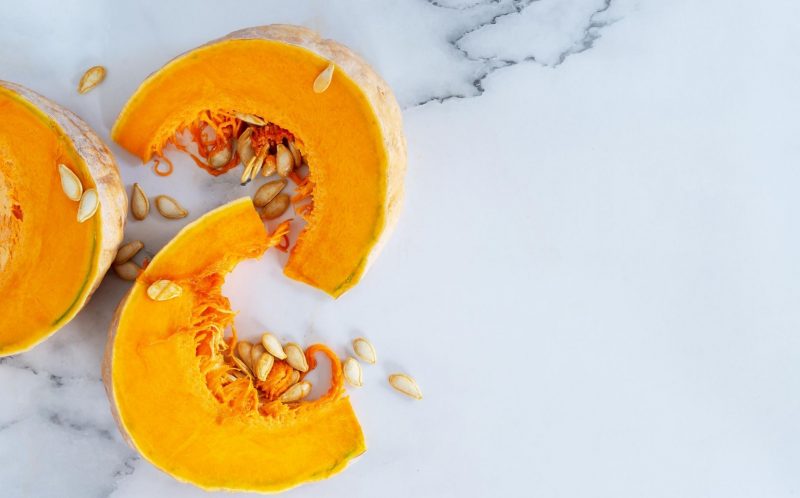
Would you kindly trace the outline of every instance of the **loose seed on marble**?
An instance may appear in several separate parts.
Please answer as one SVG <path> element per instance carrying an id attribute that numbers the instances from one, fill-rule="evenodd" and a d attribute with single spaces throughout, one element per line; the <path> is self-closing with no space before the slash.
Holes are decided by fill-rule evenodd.
<path id="1" fill-rule="evenodd" d="M 128 281 L 135 281 L 142 269 L 132 261 L 127 261 L 120 264 L 115 264 L 113 267 L 115 273 L 122 279 Z"/>
<path id="2" fill-rule="evenodd" d="M 170 219 L 180 219 L 185 217 L 188 215 L 188 211 L 181 206 L 178 201 L 171 197 L 166 195 L 160 195 L 155 198 L 156 209 L 164 217 Z"/>
<path id="3" fill-rule="evenodd" d="M 363 385 L 362 376 L 362 368 L 355 358 L 349 357 L 345 359 L 342 365 L 344 378 L 351 385 L 355 387 L 360 387 Z"/>
<path id="4" fill-rule="evenodd" d="M 145 219 L 149 213 L 150 208 L 148 199 L 141 187 L 138 183 L 134 183 L 132 188 L 131 203 L 131 211 L 134 218 L 141 221 Z"/>
<path id="5" fill-rule="evenodd" d="M 123 245 L 118 249 L 114 262 L 115 265 L 120 265 L 127 262 L 135 256 L 145 245 L 139 240 L 135 240 Z"/>
<path id="6" fill-rule="evenodd" d="M 374 346 L 365 338 L 359 337 L 354 339 L 352 343 L 354 352 L 358 358 L 370 364 L 375 364 L 377 360 L 376 352 Z"/>
<path id="7" fill-rule="evenodd" d="M 91 90 L 103 81 L 106 75 L 106 69 L 102 66 L 93 66 L 86 71 L 81 78 L 79 83 L 78 90 L 81 95 Z"/>
<path id="8" fill-rule="evenodd" d="M 403 374 L 391 374 L 388 379 L 391 386 L 396 390 L 407 396 L 420 400 L 422 399 L 422 394 L 420 389 L 415 380 L 410 376 Z"/>

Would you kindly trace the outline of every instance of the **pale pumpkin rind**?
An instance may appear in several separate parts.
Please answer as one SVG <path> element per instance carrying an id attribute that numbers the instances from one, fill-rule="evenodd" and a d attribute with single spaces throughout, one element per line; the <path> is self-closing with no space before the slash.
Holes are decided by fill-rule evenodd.
<path id="1" fill-rule="evenodd" d="M 126 211 L 126 197 L 116 164 L 109 150 L 88 125 L 74 114 L 36 93 L 17 84 L 0 81 L 0 176 L 0 296 L 0 357 L 30 349 L 69 322 L 84 306 L 110 266 L 122 237 Z M 94 216 L 82 224 L 77 221 L 78 203 L 67 198 L 62 189 L 58 169 L 58 163 L 65 163 L 78 175 L 85 189 L 96 188 L 100 203 Z"/>
<path id="2" fill-rule="evenodd" d="M 103 367 L 103 376 L 113 413 L 125 438 L 149 461 L 174 477 L 206 489 L 270 492 L 284 490 L 305 482 L 326 478 L 342 470 L 350 460 L 365 451 L 363 434 L 348 399 L 339 392 L 327 399 L 303 402 L 275 417 L 232 411 L 212 394 L 200 369 L 192 323 L 193 313 L 210 299 L 230 305 L 222 294 L 204 295 L 202 283 L 210 279 L 219 282 L 241 260 L 261 256 L 268 246 L 268 238 L 262 223 L 249 198 L 242 198 L 208 213 L 183 229 L 150 263 L 117 308 L 109 333 Z M 180 297 L 166 301 L 153 301 L 146 292 L 151 283 L 165 278 L 180 285 L 183 290 Z"/>
<path id="3" fill-rule="evenodd" d="M 191 122 L 202 110 L 232 110 L 259 115 L 292 132 L 302 141 L 314 184 L 314 210 L 307 226 L 293 247 L 284 271 L 287 276 L 307 283 L 337 297 L 356 284 L 382 248 L 397 220 L 401 208 L 406 160 L 406 148 L 400 109 L 388 85 L 359 57 L 338 42 L 322 39 L 313 31 L 298 26 L 272 25 L 241 30 L 179 56 L 146 79 L 123 109 L 112 131 L 112 138 L 146 162 L 183 123 Z M 318 94 L 313 91 L 313 81 L 331 62 L 335 65 L 333 81 L 325 92 Z"/>

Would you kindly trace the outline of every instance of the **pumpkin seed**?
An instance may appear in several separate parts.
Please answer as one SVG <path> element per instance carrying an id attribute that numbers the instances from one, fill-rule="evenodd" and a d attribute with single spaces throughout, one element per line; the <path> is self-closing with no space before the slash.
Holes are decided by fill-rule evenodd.
<path id="1" fill-rule="evenodd" d="M 232 361 L 236 364 L 238 368 L 248 376 L 252 377 L 252 373 L 249 367 L 244 361 L 239 358 L 235 356 L 232 356 Z"/>
<path id="2" fill-rule="evenodd" d="M 301 372 L 308 372 L 308 365 L 306 357 L 301 347 L 295 343 L 287 343 L 284 348 L 287 363 L 293 368 Z"/>
<path id="3" fill-rule="evenodd" d="M 290 195 L 283 193 L 278 195 L 261 210 L 261 218 L 269 220 L 277 218 L 284 214 L 290 203 Z"/>
<path id="4" fill-rule="evenodd" d="M 259 172 L 261 169 L 261 164 L 263 164 L 263 161 L 257 156 L 255 165 L 254 166 L 251 172 L 248 182 L 254 180 L 257 176 Z"/>
<path id="5" fill-rule="evenodd" d="M 273 366 L 274 365 L 275 357 L 268 353 L 263 353 L 254 364 L 254 368 L 256 375 L 257 379 L 264 381 L 267 377 Z"/>
<path id="6" fill-rule="evenodd" d="M 282 144 L 277 144 L 276 159 L 277 173 L 282 177 L 287 177 L 291 172 L 294 166 L 292 154 L 287 147 Z"/>
<path id="7" fill-rule="evenodd" d="M 83 223 L 92 217 L 99 207 L 99 198 L 97 192 L 93 187 L 84 191 L 80 199 L 77 215 L 77 219 L 79 223 Z"/>
<path id="8" fill-rule="evenodd" d="M 170 280 L 164 279 L 160 279 L 151 284 L 147 289 L 147 293 L 150 298 L 156 301 L 165 301 L 179 297 L 182 293 L 182 287 Z"/>
<path id="9" fill-rule="evenodd" d="M 209 163 L 213 168 L 217 169 L 222 167 L 229 163 L 232 157 L 233 153 L 233 143 L 229 143 L 226 147 L 215 152 L 209 155 Z"/>
<path id="10" fill-rule="evenodd" d="M 141 187 L 138 183 L 134 183 L 132 188 L 131 203 L 131 211 L 134 218 L 138 220 L 144 220 L 149 213 L 150 208 L 148 199 Z"/>
<path id="11" fill-rule="evenodd" d="M 269 154 L 265 159 L 262 171 L 262 176 L 267 177 L 275 173 L 277 169 L 276 156 Z"/>
<path id="12" fill-rule="evenodd" d="M 234 112 L 234 116 L 240 120 L 257 126 L 263 126 L 267 124 L 263 119 L 259 117 L 252 114 L 238 112 Z"/>
<path id="13" fill-rule="evenodd" d="M 278 340 L 274 335 L 269 333 L 262 334 L 261 342 L 264 347 L 269 354 L 276 358 L 281 359 L 286 359 L 287 356 L 282 346 Z"/>
<path id="14" fill-rule="evenodd" d="M 285 402 L 293 402 L 298 401 L 306 397 L 310 393 L 311 389 L 311 385 L 308 381 L 304 381 L 293 385 L 282 394 L 279 398 L 280 401 Z"/>
<path id="15" fill-rule="evenodd" d="M 326 91 L 331 83 L 333 75 L 334 69 L 334 64 L 331 63 L 318 75 L 313 84 L 313 89 L 315 93 L 322 93 Z"/>
<path id="16" fill-rule="evenodd" d="M 252 145 L 251 137 L 253 128 L 248 127 L 239 137 L 236 144 L 236 149 L 242 164 L 247 165 L 255 155 Z"/>
<path id="17" fill-rule="evenodd" d="M 391 386 L 396 390 L 407 396 L 420 400 L 422 399 L 422 394 L 420 389 L 415 380 L 410 376 L 403 374 L 391 374 L 388 379 Z"/>
<path id="18" fill-rule="evenodd" d="M 62 188 L 67 197 L 68 198 L 73 201 L 80 201 L 83 191 L 83 187 L 81 181 L 77 176 L 70 168 L 63 164 L 58 165 Z"/>
<path id="19" fill-rule="evenodd" d="M 374 347 L 366 338 L 360 337 L 354 339 L 352 343 L 354 352 L 358 358 L 370 364 L 375 364 L 377 360 L 377 356 Z"/>
<path id="20" fill-rule="evenodd" d="M 252 350 L 253 346 L 250 342 L 246 341 L 238 341 L 236 347 L 236 352 L 239 358 L 245 362 L 245 364 L 249 367 L 251 366 Z"/>
<path id="21" fill-rule="evenodd" d="M 255 156 L 247 163 L 240 178 L 240 186 L 244 186 L 249 183 L 251 174 L 254 168 L 255 163 L 257 160 L 257 156 Z"/>
<path id="22" fill-rule="evenodd" d="M 296 146 L 294 141 L 287 141 L 287 146 L 293 157 L 294 167 L 299 168 L 302 164 L 302 156 L 299 150 Z"/>
<path id="23" fill-rule="evenodd" d="M 343 363 L 343 372 L 345 380 L 351 385 L 355 387 L 360 387 L 363 385 L 362 378 L 362 369 L 359 363 L 353 357 L 348 357 Z"/>
<path id="24" fill-rule="evenodd" d="M 127 261 L 120 264 L 115 264 L 113 268 L 116 274 L 122 279 L 128 281 L 134 281 L 138 276 L 141 270 L 133 261 Z"/>
<path id="25" fill-rule="evenodd" d="M 181 206 L 174 198 L 166 195 L 160 195 L 155 198 L 156 207 L 159 213 L 164 217 L 170 219 L 180 219 L 185 217 L 188 215 L 188 211 Z"/>
<path id="26" fill-rule="evenodd" d="M 91 90 L 104 80 L 106 73 L 104 66 L 93 66 L 86 71 L 81 78 L 78 87 L 79 94 L 83 94 Z"/>
<path id="27" fill-rule="evenodd" d="M 142 242 L 138 240 L 134 240 L 120 247 L 117 252 L 114 262 L 115 265 L 120 265 L 127 262 L 135 256 L 144 246 Z"/>
<path id="28" fill-rule="evenodd" d="M 264 207 L 280 193 L 284 189 L 287 184 L 287 180 L 284 179 L 280 180 L 276 180 L 265 183 L 255 192 L 253 199 L 254 205 L 257 207 Z"/>
<path id="29" fill-rule="evenodd" d="M 292 385 L 297 383 L 300 379 L 300 372 L 296 370 L 292 369 L 291 372 L 289 385 Z"/>
<path id="30" fill-rule="evenodd" d="M 257 361 L 262 355 L 266 353 L 266 349 L 259 343 L 255 343 L 251 349 L 249 365 L 253 367 L 255 366 Z"/>

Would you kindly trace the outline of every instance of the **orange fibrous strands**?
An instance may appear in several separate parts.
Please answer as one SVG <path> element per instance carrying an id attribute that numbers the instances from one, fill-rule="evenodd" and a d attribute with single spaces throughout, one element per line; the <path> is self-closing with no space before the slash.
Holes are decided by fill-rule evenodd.
<path id="1" fill-rule="evenodd" d="M 234 323 L 235 314 L 231 309 L 229 300 L 221 294 L 221 289 L 224 279 L 219 273 L 212 273 L 191 281 L 193 292 L 200 297 L 192 312 L 190 323 L 184 330 L 194 334 L 195 353 L 198 359 L 198 366 L 212 395 L 224 407 L 221 413 L 226 417 L 245 413 L 260 414 L 264 416 L 280 416 L 294 409 L 338 397 L 342 393 L 341 365 L 331 350 L 322 345 L 311 346 L 306 352 L 310 372 L 316 365 L 313 353 L 323 351 L 338 367 L 339 373 L 332 371 L 332 388 L 319 400 L 286 404 L 277 399 L 293 384 L 292 369 L 285 360 L 276 359 L 270 372 L 264 381 L 252 378 L 237 367 L 231 356 L 235 354 L 238 337 Z M 278 247 L 288 234 L 291 219 L 280 223 L 268 237 L 267 247 Z M 225 333 L 229 328 L 232 333 L 227 339 Z"/>

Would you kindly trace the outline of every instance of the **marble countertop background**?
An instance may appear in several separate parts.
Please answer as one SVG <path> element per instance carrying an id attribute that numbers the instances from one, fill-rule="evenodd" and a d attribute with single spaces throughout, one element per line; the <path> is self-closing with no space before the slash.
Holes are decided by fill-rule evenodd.
<path id="1" fill-rule="evenodd" d="M 800 109 L 799 4 L 788 0 L 767 2 L 619 0 L 451 0 L 266 2 L 35 0 L 5 4 L 0 15 L 0 78 L 25 84 L 79 113 L 105 138 L 122 104 L 145 76 L 176 54 L 241 27 L 278 22 L 303 24 L 362 53 L 392 85 L 403 108 L 409 147 L 406 208 L 394 236 L 364 282 L 337 301 L 280 276 L 280 255 L 240 265 L 226 284 L 243 330 L 272 329 L 299 342 L 326 341 L 343 353 L 351 337 L 363 333 L 373 340 L 383 361 L 365 371 L 366 387 L 351 394 L 370 448 L 341 475 L 287 492 L 286 497 L 788 497 L 800 494 L 800 210 L 797 117 Z M 157 471 L 123 442 L 111 418 L 100 378 L 100 360 L 111 312 L 128 285 L 110 275 L 78 319 L 33 351 L 0 360 L 0 497 L 199 497 L 207 494 Z M 190 218 L 177 222 L 156 218 L 127 224 L 127 239 L 142 238 L 152 253 L 200 213 L 246 193 L 233 178 L 212 179 L 180 157 L 176 174 L 164 180 L 113 144 L 125 184 L 141 182 L 150 194 L 171 193 L 188 205 Z M 386 386 L 385 375 L 398 369 L 416 376 L 427 398 L 417 403 L 400 398 Z M 98 63 L 109 68 L 107 81 L 82 97 L 74 89 L 84 69 Z"/>

